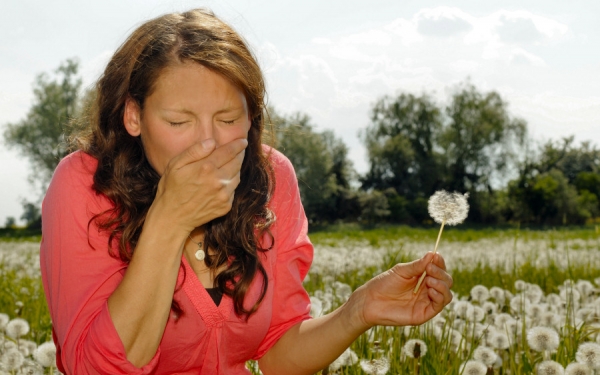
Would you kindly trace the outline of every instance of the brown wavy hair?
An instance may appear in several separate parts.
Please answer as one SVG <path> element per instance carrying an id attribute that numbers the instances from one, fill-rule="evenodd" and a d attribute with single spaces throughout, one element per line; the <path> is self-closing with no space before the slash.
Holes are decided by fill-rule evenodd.
<path id="1" fill-rule="evenodd" d="M 259 259 L 259 253 L 269 250 L 262 247 L 259 240 L 269 229 L 274 220 L 273 213 L 266 207 L 274 188 L 272 168 L 261 146 L 265 112 L 265 85 L 261 70 L 242 37 L 210 11 L 198 9 L 180 13 L 168 14 L 149 21 L 139 26 L 115 53 L 96 85 L 96 97 L 88 114 L 87 127 L 75 139 L 76 147 L 96 158 L 99 163 L 94 175 L 93 189 L 111 199 L 113 208 L 92 218 L 101 229 L 109 232 L 108 246 L 110 254 L 128 264 L 134 252 L 148 211 L 154 199 L 160 177 L 147 160 L 139 137 L 133 137 L 127 133 L 123 121 L 126 99 L 131 98 L 142 108 L 162 70 L 171 65 L 189 61 L 195 62 L 223 76 L 244 93 L 248 106 L 251 122 L 245 156 L 241 169 L 241 181 L 236 190 L 231 211 L 224 216 L 205 224 L 204 248 L 216 249 L 216 254 L 205 258 L 208 267 L 215 270 L 232 259 L 232 263 L 216 277 L 217 286 L 222 293 L 233 298 L 235 313 L 246 318 L 255 312 L 265 295 L 268 285 L 267 275 Z M 260 297 L 249 310 L 244 307 L 244 300 L 250 284 L 258 272 L 262 275 L 263 282 Z M 174 299 L 172 307 L 178 315 L 182 312 Z"/>

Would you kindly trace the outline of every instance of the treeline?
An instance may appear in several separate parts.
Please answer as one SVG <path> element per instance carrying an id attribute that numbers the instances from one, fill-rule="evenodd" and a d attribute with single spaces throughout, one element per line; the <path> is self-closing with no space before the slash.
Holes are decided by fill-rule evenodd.
<path id="1" fill-rule="evenodd" d="M 313 224 L 344 222 L 421 224 L 428 222 L 427 199 L 438 189 L 470 193 L 470 209 L 468 221 L 475 223 L 581 224 L 596 219 L 600 212 L 600 150 L 587 141 L 575 146 L 572 137 L 537 145 L 527 135 L 527 122 L 510 115 L 507 104 L 496 91 L 482 92 L 468 82 L 455 86 L 446 104 L 438 103 L 428 94 L 416 95 L 407 93 L 379 98 L 370 110 L 370 121 L 359 136 L 367 151 L 369 168 L 363 176 L 355 171 L 349 158 L 349 149 L 331 130 L 319 131 L 305 113 L 283 114 L 272 108 L 268 109 L 268 128 L 275 128 L 275 136 L 266 133 L 265 141 L 273 144 L 289 157 L 296 170 L 306 214 Z M 4 139 L 6 145 L 16 148 L 32 163 L 31 181 L 43 192 L 58 161 L 68 152 L 65 141 L 75 128 L 71 125 L 83 123 L 72 119 L 85 119 L 87 106 L 94 92 L 82 92 L 77 59 L 68 59 L 56 70 L 54 76 L 40 73 L 34 84 L 34 100 L 26 117 L 18 123 L 6 124 Z M 24 213 L 21 218 L 34 227 L 39 225 L 39 202 L 23 201 Z M 7 218 L 6 227 L 15 225 L 15 218 Z"/>
<path id="2" fill-rule="evenodd" d="M 510 115 L 507 102 L 496 92 L 482 92 L 468 82 L 457 86 L 445 106 L 436 102 L 427 94 L 417 95 L 402 93 L 395 97 L 387 96 L 380 98 L 371 108 L 369 124 L 359 136 L 367 150 L 369 169 L 364 175 L 356 174 L 348 157 L 349 149 L 330 131 L 319 132 L 306 114 L 281 115 L 271 108 L 271 117 L 276 127 L 278 146 L 291 160 L 296 169 L 307 216 L 314 223 L 329 223 L 342 221 L 381 222 L 420 224 L 430 221 L 427 209 L 427 199 L 438 189 L 470 193 L 470 210 L 468 220 L 473 223 L 497 224 L 516 223 L 544 225 L 579 224 L 595 221 L 600 212 L 600 150 L 587 141 L 575 146 L 573 137 L 537 144 L 527 136 L 527 122 Z"/>

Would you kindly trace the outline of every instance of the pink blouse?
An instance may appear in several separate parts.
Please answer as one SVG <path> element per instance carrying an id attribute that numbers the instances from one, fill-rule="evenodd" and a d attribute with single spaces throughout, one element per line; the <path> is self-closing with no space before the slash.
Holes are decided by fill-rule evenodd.
<path id="1" fill-rule="evenodd" d="M 277 217 L 271 229 L 275 241 L 272 249 L 260 256 L 268 277 L 268 291 L 257 312 L 246 322 L 235 315 L 231 297 L 224 296 L 218 308 L 183 256 L 182 261 L 187 275 L 180 269 L 178 283 L 179 287 L 174 296 L 183 310 L 183 315 L 177 320 L 169 318 L 161 343 L 153 359 L 141 368 L 137 368 L 126 359 L 125 351 L 109 314 L 107 300 L 123 278 L 127 265 L 108 254 L 107 233 L 88 223 L 92 215 L 113 207 L 107 197 L 97 194 L 92 188 L 93 174 L 97 166 L 96 159 L 80 151 L 73 153 L 62 160 L 56 169 L 42 206 L 42 224 L 41 263 L 42 279 L 53 324 L 53 335 L 57 350 L 57 364 L 62 372 L 69 374 L 250 374 L 245 367 L 245 361 L 262 357 L 291 326 L 309 318 L 310 300 L 302 285 L 312 260 L 313 248 L 307 236 L 307 222 L 300 199 L 296 177 L 290 161 L 275 149 L 271 151 L 271 161 L 275 171 L 276 189 L 269 205 Z M 247 293 L 245 306 L 250 307 L 258 297 L 262 285 L 261 276 L 257 276 Z"/>

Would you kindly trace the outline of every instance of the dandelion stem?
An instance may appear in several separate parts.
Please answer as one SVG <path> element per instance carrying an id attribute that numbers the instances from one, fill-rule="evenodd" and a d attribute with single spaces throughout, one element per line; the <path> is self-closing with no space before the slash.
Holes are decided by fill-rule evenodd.
<path id="1" fill-rule="evenodd" d="M 438 235 L 434 249 L 434 254 L 436 254 L 439 243 L 443 230 L 446 220 L 444 219 L 441 224 L 440 230 L 438 234 Z M 417 293 L 426 275 L 426 271 L 424 271 L 422 275 L 421 275 L 415 288 L 413 291 L 413 295 Z"/>

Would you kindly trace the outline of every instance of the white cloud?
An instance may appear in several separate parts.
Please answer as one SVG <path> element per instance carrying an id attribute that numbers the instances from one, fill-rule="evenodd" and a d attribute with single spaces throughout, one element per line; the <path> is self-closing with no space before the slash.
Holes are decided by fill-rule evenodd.
<path id="1" fill-rule="evenodd" d="M 437 37 L 447 37 L 466 32 L 473 28 L 469 15 L 458 8 L 445 7 L 441 7 L 422 9 L 413 17 L 413 21 L 416 21 L 417 29 L 422 35 Z"/>

